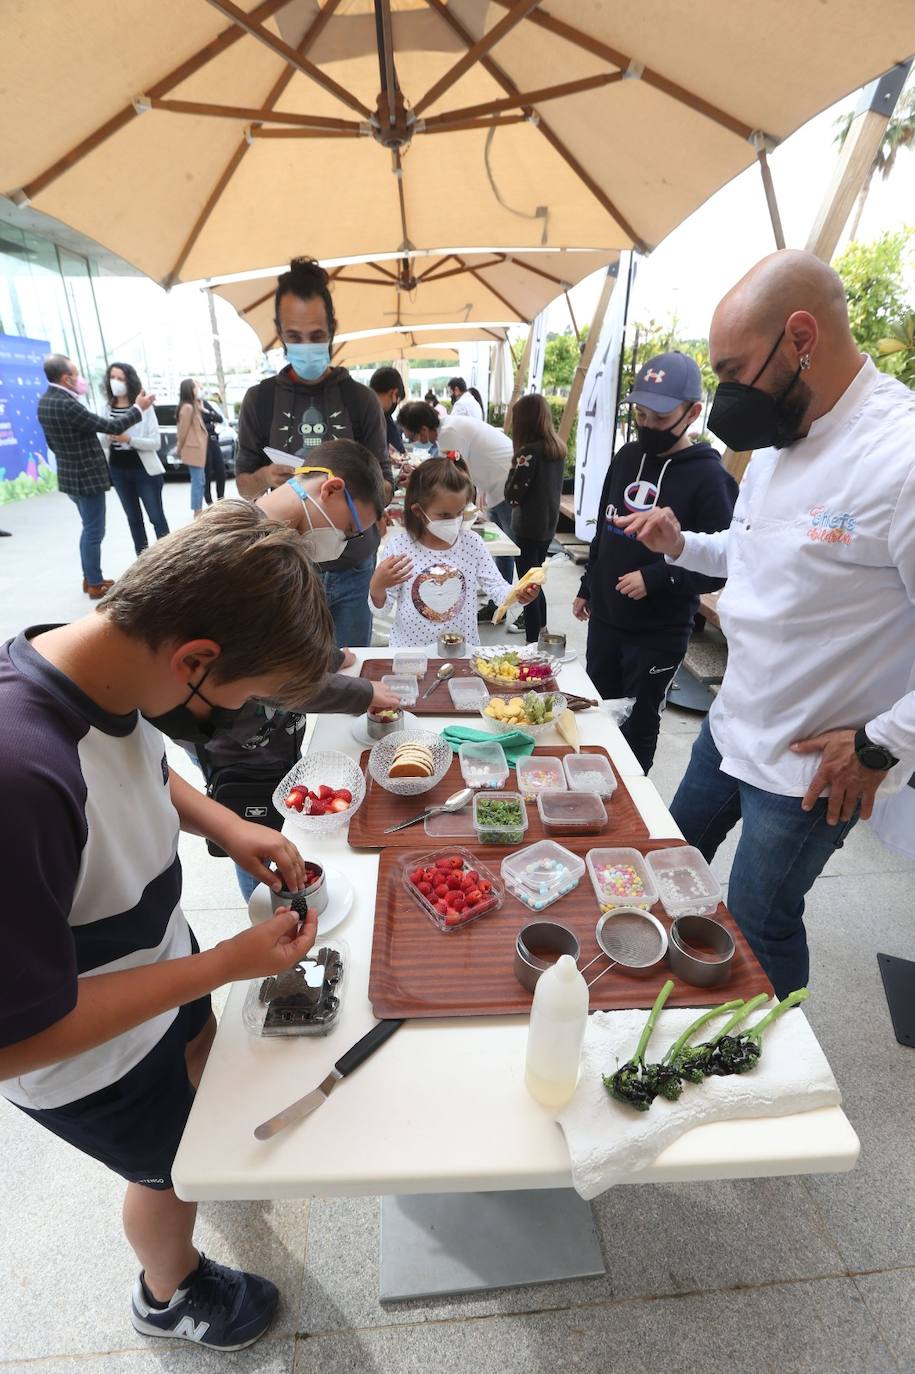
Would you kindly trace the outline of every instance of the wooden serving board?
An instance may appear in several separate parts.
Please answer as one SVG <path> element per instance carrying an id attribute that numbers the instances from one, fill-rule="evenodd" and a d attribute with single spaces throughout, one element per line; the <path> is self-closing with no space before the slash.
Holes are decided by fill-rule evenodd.
<path id="1" fill-rule="evenodd" d="M 507 892 L 501 909 L 448 933 L 441 933 L 404 887 L 401 869 L 406 857 L 446 851 L 447 847 L 427 839 L 410 850 L 389 850 L 381 855 L 369 989 L 373 1011 L 378 1018 L 421 1018 L 529 1014 L 533 996 L 516 981 L 513 964 L 517 933 L 525 924 L 537 920 L 554 920 L 568 927 L 581 942 L 581 968 L 600 952 L 594 934 L 601 912 L 586 871 L 576 889 L 538 914 Z M 772 986 L 723 903 L 715 915 L 733 934 L 737 946 L 730 980 L 719 988 L 697 988 L 676 978 L 667 1006 L 702 1007 L 772 991 Z M 592 1011 L 650 1007 L 666 978 L 673 976 L 666 961 L 643 974 L 612 969 L 590 989 Z M 501 862 L 510 849 L 462 844 L 499 879 Z M 573 839 L 566 846 L 582 857 L 589 846 Z M 591 980 L 608 961 L 604 957 L 584 974 Z M 652 910 L 669 930 L 670 922 L 659 903 Z M 672 841 L 649 842 L 645 849 Z"/>
<path id="2" fill-rule="evenodd" d="M 378 785 L 367 772 L 368 752 L 360 757 L 360 766 L 366 774 L 366 797 L 349 824 L 348 839 L 353 848 L 417 848 L 425 843 L 432 847 L 437 843 L 425 834 L 422 822 L 389 835 L 384 834 L 384 829 L 439 803 L 465 786 L 458 758 L 455 754 L 446 776 L 430 791 L 414 797 L 398 797 Z M 649 838 L 649 831 L 618 772 L 614 767 L 618 786 L 612 798 L 603 800 L 609 819 L 604 831 L 588 836 L 545 836 L 536 803 L 527 803 L 528 827 L 523 840 L 524 846 L 544 838 L 553 838 L 563 845 L 570 839 L 584 840 L 586 848 L 610 845 L 637 847 Z M 562 757 L 574 751 L 567 745 L 543 745 L 535 748 L 533 756 Z M 609 761 L 608 753 L 602 746 L 583 746 L 580 752 L 599 754 Z M 517 780 L 515 770 L 511 769 L 503 790 L 517 791 Z M 477 841 L 472 831 L 467 838 L 455 839 L 455 843 L 466 846 Z"/>
<path id="3" fill-rule="evenodd" d="M 415 715 L 447 715 L 451 714 L 479 716 L 478 709 L 455 708 L 446 681 L 441 682 L 432 695 L 424 700 L 422 694 L 435 680 L 438 669 L 446 662 L 452 662 L 456 665 L 454 677 L 472 677 L 481 682 L 491 695 L 512 696 L 532 690 L 549 692 L 558 690 L 555 678 L 546 679 L 541 683 L 530 683 L 498 685 L 477 677 L 472 671 L 468 658 L 447 659 L 441 658 L 429 658 L 426 675 L 419 683 L 420 696 L 415 704 L 405 708 Z M 363 662 L 359 675 L 376 682 L 393 672 L 393 659 L 371 659 Z"/>

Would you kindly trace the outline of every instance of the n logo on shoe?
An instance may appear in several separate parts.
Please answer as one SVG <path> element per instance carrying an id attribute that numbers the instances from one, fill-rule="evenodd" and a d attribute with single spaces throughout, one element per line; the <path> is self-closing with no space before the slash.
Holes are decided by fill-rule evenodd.
<path id="1" fill-rule="evenodd" d="M 173 1331 L 174 1336 L 198 1342 L 203 1340 L 211 1324 L 205 1320 L 195 1324 L 191 1316 L 187 1315 L 180 1319 Z"/>

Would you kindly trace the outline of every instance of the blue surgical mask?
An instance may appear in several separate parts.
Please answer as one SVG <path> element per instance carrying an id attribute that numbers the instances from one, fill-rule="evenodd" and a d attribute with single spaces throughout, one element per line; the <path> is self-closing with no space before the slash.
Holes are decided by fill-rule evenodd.
<path id="1" fill-rule="evenodd" d="M 290 343 L 285 345 L 287 359 L 298 376 L 304 381 L 316 381 L 330 367 L 330 347 L 328 343 Z"/>

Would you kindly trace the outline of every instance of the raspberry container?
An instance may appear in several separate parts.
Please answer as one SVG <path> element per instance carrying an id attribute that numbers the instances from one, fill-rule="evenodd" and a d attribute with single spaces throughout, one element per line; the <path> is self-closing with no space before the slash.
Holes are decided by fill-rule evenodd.
<path id="1" fill-rule="evenodd" d="M 442 933 L 454 933 L 478 919 L 499 909 L 504 899 L 503 885 L 491 870 L 479 862 L 469 850 L 459 847 L 405 855 L 401 864 L 401 876 L 406 891 Z M 421 891 L 419 885 L 412 880 L 419 870 L 426 871 L 433 868 L 444 876 L 441 886 L 457 895 L 458 888 L 447 883 L 450 876 L 460 876 L 464 898 L 464 906 L 451 905 L 446 896 L 437 896 L 434 889 L 428 894 Z M 476 883 L 485 882 L 490 886 L 485 892 L 476 887 L 463 888 L 464 877 L 473 873 Z M 467 896 L 479 891 L 479 898 L 468 911 Z"/>
<path id="2" fill-rule="evenodd" d="M 566 756 L 563 761 L 564 772 L 568 787 L 572 791 L 595 792 L 604 799 L 612 797 L 617 787 L 617 779 L 607 758 L 600 754 L 586 753 L 572 754 Z"/>
<path id="3" fill-rule="evenodd" d="M 593 848 L 586 855 L 586 865 L 599 904 L 603 913 L 621 907 L 639 907 L 648 910 L 658 901 L 658 892 L 653 876 L 642 855 L 634 848 Z"/>
<path id="4" fill-rule="evenodd" d="M 668 915 L 673 919 L 687 915 L 710 916 L 716 912 L 722 897 L 722 889 L 701 853 L 692 846 L 680 846 L 655 851 L 646 857 L 656 883 L 661 901 Z"/>
<path id="5" fill-rule="evenodd" d="M 548 835 L 581 835 L 598 834 L 604 831 L 607 825 L 607 812 L 599 796 L 593 792 L 547 791 L 537 795 L 537 806 L 544 832 Z"/>
<path id="6" fill-rule="evenodd" d="M 559 791 L 565 789 L 566 783 L 561 760 L 557 757 L 532 755 L 518 758 L 516 763 L 517 783 L 519 790 L 526 801 L 533 802 L 541 791 Z"/>
<path id="7" fill-rule="evenodd" d="M 501 875 L 507 890 L 535 912 L 543 910 L 576 888 L 585 871 L 585 861 L 551 840 L 542 840 L 506 857 L 501 863 Z"/>

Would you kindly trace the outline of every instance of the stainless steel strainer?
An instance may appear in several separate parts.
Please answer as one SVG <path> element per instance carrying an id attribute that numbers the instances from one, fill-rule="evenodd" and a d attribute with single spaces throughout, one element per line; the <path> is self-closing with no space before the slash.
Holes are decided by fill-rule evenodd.
<path id="1" fill-rule="evenodd" d="M 604 914 L 596 926 L 596 938 L 602 952 L 581 968 L 582 974 L 604 956 L 610 961 L 607 967 L 587 983 L 589 988 L 614 967 L 630 970 L 640 970 L 653 967 L 666 956 L 668 945 L 667 933 L 661 922 L 649 912 L 635 907 L 621 907 Z"/>

